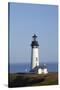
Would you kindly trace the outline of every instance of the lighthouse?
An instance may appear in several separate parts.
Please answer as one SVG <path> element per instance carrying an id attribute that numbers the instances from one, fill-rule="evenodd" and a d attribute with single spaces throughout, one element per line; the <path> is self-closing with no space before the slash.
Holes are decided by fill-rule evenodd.
<path id="1" fill-rule="evenodd" d="M 47 74 L 48 72 L 46 65 L 47 64 L 42 65 L 40 64 L 39 66 L 39 44 L 38 43 L 36 34 L 35 33 L 32 37 L 33 41 L 32 39 L 31 46 L 31 68 L 30 72 L 36 73 L 39 74 Z"/>
<path id="2" fill-rule="evenodd" d="M 31 37 L 33 38 L 31 45 L 31 70 L 35 69 L 34 68 L 39 66 L 39 45 L 37 39 L 36 41 L 37 37 L 35 34 Z"/>

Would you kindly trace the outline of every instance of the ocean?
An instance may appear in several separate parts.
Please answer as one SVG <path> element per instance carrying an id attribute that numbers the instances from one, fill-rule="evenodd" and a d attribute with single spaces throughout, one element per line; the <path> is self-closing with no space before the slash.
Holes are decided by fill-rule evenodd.
<path id="1" fill-rule="evenodd" d="M 29 72 L 31 67 L 30 63 L 21 63 L 19 64 L 9 64 L 9 71 L 7 72 L 14 73 L 25 72 Z M 47 63 L 46 66 L 47 64 L 48 72 L 58 72 L 58 64 L 56 63 Z M 43 63 L 42 62 L 42 64 L 43 64 Z"/>

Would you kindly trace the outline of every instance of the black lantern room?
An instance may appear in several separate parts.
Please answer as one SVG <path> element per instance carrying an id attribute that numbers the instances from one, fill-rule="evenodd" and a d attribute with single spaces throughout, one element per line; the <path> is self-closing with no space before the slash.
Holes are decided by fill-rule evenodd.
<path id="1" fill-rule="evenodd" d="M 37 40 L 36 39 L 37 37 L 35 33 L 33 37 L 32 35 L 33 39 L 33 40 L 31 44 L 32 48 L 35 46 L 38 47 L 39 45 Z"/>

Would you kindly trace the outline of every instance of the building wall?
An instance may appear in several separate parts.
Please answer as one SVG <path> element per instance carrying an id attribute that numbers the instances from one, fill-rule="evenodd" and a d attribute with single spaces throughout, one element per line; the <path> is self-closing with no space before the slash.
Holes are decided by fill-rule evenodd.
<path id="1" fill-rule="evenodd" d="M 33 49 L 32 47 L 32 53 L 31 57 L 32 61 L 31 59 L 32 69 L 36 67 L 37 66 L 39 66 L 39 53 L 38 48 L 34 47 Z"/>
<path id="2" fill-rule="evenodd" d="M 48 72 L 47 68 L 43 69 L 39 68 L 38 70 L 38 74 L 47 74 Z"/>
<path id="3" fill-rule="evenodd" d="M 46 67 L 45 69 L 43 69 L 44 74 L 47 74 L 48 72 Z"/>
<path id="4" fill-rule="evenodd" d="M 42 69 L 38 69 L 38 74 L 42 74 Z"/>

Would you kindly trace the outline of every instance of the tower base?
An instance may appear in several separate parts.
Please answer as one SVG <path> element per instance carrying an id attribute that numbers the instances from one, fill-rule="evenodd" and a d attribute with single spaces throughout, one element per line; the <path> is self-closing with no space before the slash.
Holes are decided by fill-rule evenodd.
<path id="1" fill-rule="evenodd" d="M 48 74 L 48 72 L 47 67 L 39 66 L 35 67 L 34 69 L 30 70 L 30 72 L 38 74 Z"/>

